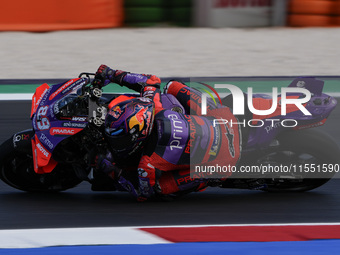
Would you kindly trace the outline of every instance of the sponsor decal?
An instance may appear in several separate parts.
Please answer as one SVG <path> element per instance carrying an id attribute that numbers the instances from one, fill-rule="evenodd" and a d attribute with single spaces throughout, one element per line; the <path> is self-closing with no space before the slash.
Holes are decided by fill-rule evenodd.
<path id="1" fill-rule="evenodd" d="M 79 123 L 69 122 L 65 122 L 61 124 L 63 125 L 61 126 L 65 127 L 69 127 L 82 128 L 82 129 L 86 127 L 87 123 Z"/>
<path id="2" fill-rule="evenodd" d="M 184 116 L 187 120 L 189 124 L 190 132 L 190 138 L 187 144 L 185 149 L 185 153 L 190 154 L 190 150 L 196 139 L 196 127 L 191 116 L 189 115 L 184 115 Z"/>
<path id="3" fill-rule="evenodd" d="M 36 146 L 41 153 L 43 155 L 47 158 L 49 158 L 50 154 L 38 141 L 36 145 Z"/>
<path id="4" fill-rule="evenodd" d="M 184 87 L 180 89 L 179 93 L 181 93 L 185 95 L 190 96 L 191 95 L 190 90 L 185 87 Z"/>
<path id="5" fill-rule="evenodd" d="M 50 134 L 54 136 L 68 136 L 73 135 L 81 131 L 83 129 L 81 128 L 65 128 L 61 127 L 59 128 L 51 128 L 50 130 Z"/>
<path id="6" fill-rule="evenodd" d="M 141 74 L 133 73 L 127 73 L 127 74 L 124 78 L 125 81 L 129 79 L 134 80 L 132 81 L 142 80 L 146 78 L 146 77 Z"/>
<path id="7" fill-rule="evenodd" d="M 87 121 L 87 117 L 72 117 L 72 121 L 76 121 L 83 122 Z"/>
<path id="8" fill-rule="evenodd" d="M 79 79 L 77 78 L 78 79 L 73 79 L 67 82 L 56 90 L 55 92 L 50 95 L 49 100 L 52 100 L 59 94 L 69 86 L 75 82 L 75 81 Z"/>
<path id="9" fill-rule="evenodd" d="M 64 94 L 71 90 L 72 88 L 72 90 L 76 90 L 80 88 L 85 84 L 85 80 L 84 79 L 81 79 L 77 80 L 70 86 L 62 91 L 62 94 Z"/>
<path id="10" fill-rule="evenodd" d="M 52 150 L 54 146 L 52 142 L 49 140 L 45 134 L 41 133 L 39 140 L 45 144 L 50 150 Z"/>
<path id="11" fill-rule="evenodd" d="M 212 145 L 209 152 L 209 155 L 216 156 L 217 154 L 217 152 L 220 146 L 220 138 L 221 140 L 220 134 L 221 130 L 220 132 L 220 127 L 218 126 L 217 125 L 214 129 L 214 136 Z"/>
<path id="12" fill-rule="evenodd" d="M 58 103 L 55 103 L 53 107 L 54 113 L 57 114 L 60 112 L 59 108 Z"/>
<path id="13" fill-rule="evenodd" d="M 187 96 L 190 96 L 190 100 L 192 100 L 197 103 L 200 104 L 202 103 L 201 98 L 201 96 L 194 93 L 191 93 L 190 90 L 184 87 L 180 89 L 179 93 L 183 94 Z"/>
<path id="14" fill-rule="evenodd" d="M 319 121 L 319 122 L 306 125 L 300 126 L 295 127 L 294 129 L 299 129 L 297 130 L 304 129 L 318 127 L 324 125 L 327 119 L 323 119 L 325 120 Z"/>
<path id="15" fill-rule="evenodd" d="M 228 140 L 229 150 L 230 153 L 233 159 L 235 157 L 235 153 L 234 136 L 234 132 L 233 128 L 228 126 L 228 124 L 226 124 L 225 127 L 227 132 L 225 134 Z"/>
<path id="16" fill-rule="evenodd" d="M 221 132 L 217 129 L 215 128 L 219 127 L 215 125 L 216 121 L 217 120 L 219 123 L 220 124 L 224 126 L 226 131 L 224 134 L 226 137 L 228 141 L 229 150 L 230 154 L 234 159 L 235 155 L 235 147 L 234 134 L 233 123 L 231 120 L 230 122 L 225 120 L 226 119 L 214 119 L 213 121 L 214 131 L 214 138 L 213 142 L 212 147 L 209 153 L 211 155 L 216 155 L 218 148 L 219 148 L 220 140 L 219 133 Z"/>
<path id="17" fill-rule="evenodd" d="M 53 118 L 55 118 L 54 109 L 54 107 L 49 107 L 49 115 Z"/>
<path id="18" fill-rule="evenodd" d="M 36 107 L 37 106 L 41 103 L 42 104 L 44 104 L 46 100 L 46 97 L 43 102 L 42 100 L 44 97 L 46 93 L 49 89 L 50 88 L 46 88 L 43 92 L 39 98 L 36 103 Z"/>
<path id="19" fill-rule="evenodd" d="M 272 122 L 272 125 L 269 125 L 264 127 L 266 132 L 267 132 L 267 134 L 272 131 L 276 129 L 277 128 L 281 127 L 281 125 L 282 127 L 281 122 L 275 122 L 277 123 Z"/>
<path id="20" fill-rule="evenodd" d="M 171 151 L 175 149 L 183 149 L 183 147 L 179 145 L 181 145 L 181 140 L 184 138 L 180 135 L 183 133 L 182 120 L 180 120 L 176 114 L 170 114 L 166 117 L 168 117 L 172 123 L 172 138 L 170 144 L 170 149 Z"/>
<path id="21" fill-rule="evenodd" d="M 139 131 L 141 131 L 144 127 L 144 119 L 146 118 L 145 114 L 147 110 L 147 108 L 142 107 L 144 106 L 137 105 L 142 108 L 132 117 L 130 118 L 129 123 L 129 128 L 131 129 L 136 125 L 140 126 L 139 127 Z"/>
<path id="22" fill-rule="evenodd" d="M 108 113 L 116 119 L 118 119 L 121 115 L 123 112 L 120 107 L 121 106 L 116 106 L 112 108 L 111 108 L 110 112 Z"/>
<path id="23" fill-rule="evenodd" d="M 190 183 L 191 183 L 196 180 L 193 178 L 192 179 L 190 175 L 186 175 L 188 176 L 182 177 L 176 180 L 178 186 L 183 185 Z"/>
<path id="24" fill-rule="evenodd" d="M 40 85 L 36 90 L 32 98 L 31 114 L 31 118 L 36 111 L 39 104 L 45 104 L 44 103 L 47 97 L 50 92 L 48 84 L 44 83 L 45 84 Z M 44 97 L 44 101 L 41 103 L 41 102 Z M 39 97 L 39 99 L 36 98 Z"/>
<path id="25" fill-rule="evenodd" d="M 19 135 L 14 135 L 13 138 L 13 143 L 14 147 L 16 147 L 16 143 L 24 140 L 29 140 L 30 137 L 29 134 L 17 134 Z"/>

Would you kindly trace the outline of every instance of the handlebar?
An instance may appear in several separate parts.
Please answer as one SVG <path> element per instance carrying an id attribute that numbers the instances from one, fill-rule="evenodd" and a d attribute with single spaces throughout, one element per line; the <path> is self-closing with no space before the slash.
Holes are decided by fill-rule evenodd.
<path id="1" fill-rule="evenodd" d="M 81 78 L 84 76 L 85 76 L 89 79 L 91 79 L 90 76 L 95 76 L 95 73 L 81 72 L 83 73 L 80 73 L 78 77 Z"/>
<path id="2" fill-rule="evenodd" d="M 87 94 L 88 102 L 88 112 L 89 122 L 94 124 L 95 126 L 100 127 L 105 121 L 106 111 L 107 113 L 106 107 L 101 101 L 100 103 L 100 99 L 102 95 L 102 81 L 95 79 L 95 73 L 92 73 L 84 72 L 79 74 L 78 78 L 85 78 L 88 80 L 87 81 L 81 89 L 82 96 L 83 95 Z"/>
<path id="3" fill-rule="evenodd" d="M 81 90 L 82 95 L 84 95 L 86 91 L 90 92 L 91 96 L 98 98 L 101 96 L 101 93 L 100 93 L 103 86 L 101 81 L 97 79 L 94 79 L 96 74 L 95 73 L 83 72 L 81 73 L 80 73 L 78 77 L 81 78 L 86 78 L 87 80 L 87 81 L 84 85 Z M 86 86 L 90 84 L 93 86 Z"/>

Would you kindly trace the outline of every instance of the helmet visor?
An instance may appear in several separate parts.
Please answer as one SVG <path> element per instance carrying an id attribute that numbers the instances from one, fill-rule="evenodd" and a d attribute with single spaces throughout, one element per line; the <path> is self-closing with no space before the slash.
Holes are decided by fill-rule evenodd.
<path id="1" fill-rule="evenodd" d="M 132 137 L 131 134 L 128 134 L 124 133 L 124 129 L 122 128 L 117 129 L 107 128 L 106 131 L 107 136 L 106 136 L 109 142 L 112 149 L 117 152 L 125 150 L 131 147 L 131 145 L 135 144 L 136 140 L 137 139 L 133 139 L 133 135 Z"/>

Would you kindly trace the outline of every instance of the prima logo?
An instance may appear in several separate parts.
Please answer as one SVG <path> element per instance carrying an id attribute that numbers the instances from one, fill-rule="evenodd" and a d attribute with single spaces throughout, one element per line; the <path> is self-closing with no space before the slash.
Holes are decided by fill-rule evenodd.
<path id="1" fill-rule="evenodd" d="M 182 149 L 183 147 L 181 145 L 183 137 L 183 126 L 182 122 L 178 117 L 176 114 L 169 114 L 168 117 L 172 123 L 173 130 L 172 131 L 172 138 L 170 144 L 170 148 L 171 150 L 176 149 Z"/>

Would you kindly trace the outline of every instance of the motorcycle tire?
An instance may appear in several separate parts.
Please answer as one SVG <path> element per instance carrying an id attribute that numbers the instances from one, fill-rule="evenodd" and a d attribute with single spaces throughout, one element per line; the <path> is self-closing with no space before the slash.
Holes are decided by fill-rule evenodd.
<path id="1" fill-rule="evenodd" d="M 0 147 L 0 179 L 10 186 L 16 189 L 28 192 L 42 192 L 49 193 L 63 191 L 74 187 L 80 183 L 81 181 L 74 172 L 71 166 L 63 164 L 58 164 L 54 170 L 50 173 L 44 174 L 39 174 L 35 173 L 33 165 L 32 149 L 30 140 L 14 144 L 14 136 L 4 142 Z M 33 131 L 26 131 L 31 133 L 32 136 Z"/>
<path id="2" fill-rule="evenodd" d="M 324 173 L 316 168 L 312 173 L 312 164 L 316 164 L 313 166 L 321 166 L 324 164 L 329 167 L 334 167 L 338 168 L 340 164 L 340 150 L 338 146 L 329 135 L 318 130 L 309 129 L 311 130 L 303 130 L 284 133 L 278 137 L 279 146 L 262 157 L 257 163 L 274 162 L 277 164 L 282 164 L 287 163 L 294 165 L 300 165 L 305 166 L 302 171 L 297 174 L 295 178 L 290 178 L 266 179 L 267 187 L 261 189 L 261 190 L 271 192 L 301 192 L 311 190 L 321 186 L 330 180 L 337 171 L 329 169 Z M 301 177 L 301 172 L 303 176 Z M 304 176 L 308 178 L 303 178 Z"/>

